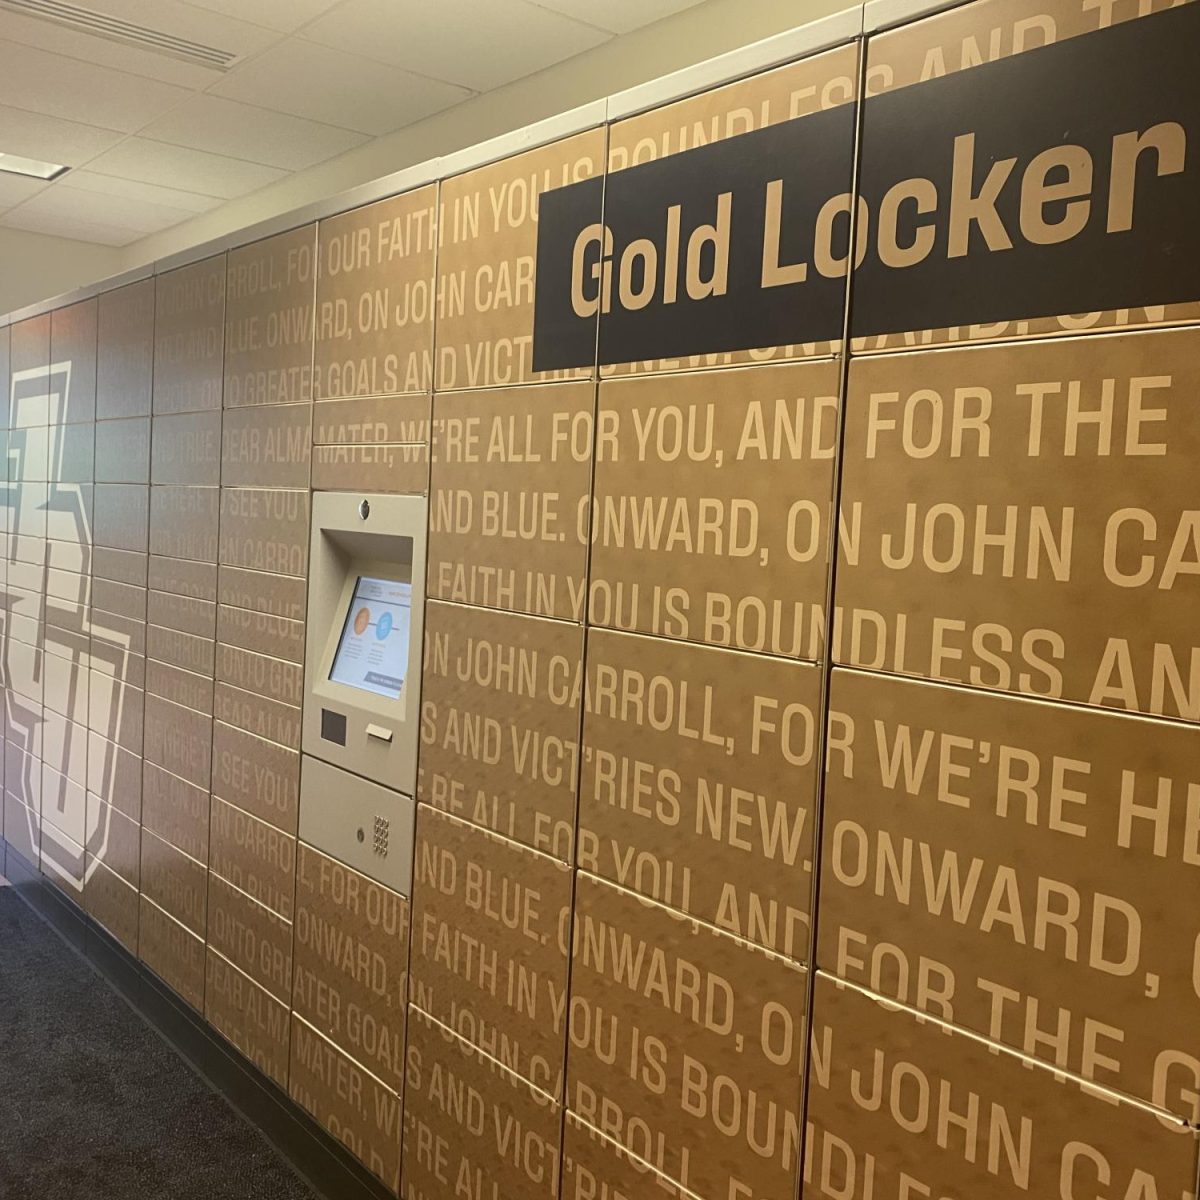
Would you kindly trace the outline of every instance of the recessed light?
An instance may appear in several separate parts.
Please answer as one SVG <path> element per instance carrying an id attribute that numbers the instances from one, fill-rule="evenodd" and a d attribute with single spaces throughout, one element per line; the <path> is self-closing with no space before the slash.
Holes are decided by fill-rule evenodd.
<path id="1" fill-rule="evenodd" d="M 64 165 L 41 161 L 7 153 L 0 153 L 0 172 L 4 172 L 47 181 L 54 180 L 70 169 Z"/>

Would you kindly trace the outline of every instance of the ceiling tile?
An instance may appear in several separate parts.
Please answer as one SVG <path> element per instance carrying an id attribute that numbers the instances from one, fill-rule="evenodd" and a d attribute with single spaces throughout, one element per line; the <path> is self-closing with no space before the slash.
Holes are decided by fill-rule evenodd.
<path id="1" fill-rule="evenodd" d="M 523 77 L 603 43 L 611 34 L 523 0 L 440 0 L 436 5 L 417 0 L 348 0 L 304 30 L 302 37 L 484 92 Z"/>
<path id="2" fill-rule="evenodd" d="M 210 91 L 229 98 L 369 134 L 384 135 L 469 97 L 468 90 L 434 80 L 426 79 L 391 66 L 298 39 L 289 39 L 220 80 Z"/>
<path id="3" fill-rule="evenodd" d="M 342 153 L 367 140 L 365 135 L 212 95 L 202 94 L 191 99 L 142 131 L 143 135 L 162 141 L 217 153 L 224 152 L 240 158 L 291 170 L 300 170 Z"/>
<path id="4" fill-rule="evenodd" d="M 340 0 L 187 0 L 191 5 L 204 10 L 231 15 L 269 28 L 291 33 L 334 6 Z"/>
<path id="5" fill-rule="evenodd" d="M 120 197 L 149 202 L 186 211 L 193 214 L 208 211 L 224 202 L 220 198 L 137 181 L 98 174 L 87 170 L 77 170 L 63 178 L 63 185 L 108 196 Z"/>
<path id="6" fill-rule="evenodd" d="M 93 160 L 88 169 L 98 173 L 228 199 L 256 190 L 284 176 L 286 172 L 265 165 L 137 137 L 131 138 Z"/>
<path id="7" fill-rule="evenodd" d="M 131 133 L 191 94 L 185 89 L 54 54 L 7 40 L 0 40 L 0 104 L 38 112 L 51 116 Z"/>
<path id="8" fill-rule="evenodd" d="M 221 75 L 220 71 L 149 49 L 77 30 L 58 22 L 6 11 L 0 19 L 4 38 L 83 61 L 194 89 L 206 87 Z M 243 56 L 257 53 L 279 40 L 279 33 L 231 17 L 201 10 L 179 0 L 103 0 L 102 12 L 115 18 Z"/>
<path id="9" fill-rule="evenodd" d="M 124 196 L 105 195 L 60 183 L 45 190 L 9 214 L 14 217 L 21 213 L 76 221 L 117 229 L 124 229 L 135 235 L 143 235 L 169 227 L 193 216 L 193 212 Z"/>
<path id="10" fill-rule="evenodd" d="M 698 5 L 703 0 L 604 0 L 604 4 L 591 0 L 535 0 L 540 6 L 578 19 L 616 33 L 629 32 Z"/>
<path id="11" fill-rule="evenodd" d="M 0 151 L 72 166 L 81 164 L 119 142 L 126 135 L 116 131 L 42 115 L 7 106 L 0 106 Z"/>
<path id="12" fill-rule="evenodd" d="M 28 212 L 22 207 L 0 216 L 0 225 L 25 231 L 85 242 L 116 246 L 125 246 L 145 235 L 131 230 L 78 219 L 32 212 Z"/>
<path id="13" fill-rule="evenodd" d="M 0 209 L 9 208 L 36 195 L 50 185 L 47 182 L 29 178 L 24 178 L 12 174 L 0 173 Z"/>

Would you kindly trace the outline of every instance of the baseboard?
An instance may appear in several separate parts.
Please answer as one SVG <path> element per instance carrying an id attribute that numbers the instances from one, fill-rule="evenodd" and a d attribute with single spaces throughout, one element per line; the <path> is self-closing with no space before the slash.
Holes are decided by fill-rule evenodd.
<path id="1" fill-rule="evenodd" d="M 36 867 L 0 838 L 0 865 L 13 890 L 135 1010 L 177 1053 L 245 1118 L 262 1133 L 318 1195 L 330 1200 L 395 1200 L 395 1195 L 255 1066 L 91 918 L 40 875 Z"/>

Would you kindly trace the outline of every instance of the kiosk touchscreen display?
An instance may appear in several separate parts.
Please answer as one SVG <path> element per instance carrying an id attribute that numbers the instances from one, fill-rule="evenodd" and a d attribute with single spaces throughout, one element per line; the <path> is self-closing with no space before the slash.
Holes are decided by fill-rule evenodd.
<path id="1" fill-rule="evenodd" d="M 408 668 L 411 630 L 412 587 L 410 582 L 360 576 L 357 581 L 345 619 L 342 633 L 329 676 L 331 681 L 394 699 L 400 698 Z"/>

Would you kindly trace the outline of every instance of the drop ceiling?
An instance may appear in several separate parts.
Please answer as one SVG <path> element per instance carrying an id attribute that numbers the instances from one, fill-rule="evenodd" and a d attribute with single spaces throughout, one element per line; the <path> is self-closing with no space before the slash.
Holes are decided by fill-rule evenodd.
<path id="1" fill-rule="evenodd" d="M 546 68 L 695 4 L 700 0 L 255 0 L 0 0 L 0 152 L 64 164 L 72 169 L 51 183 L 0 173 L 0 226 L 115 246 L 125 246 L 467 100 Z"/>

